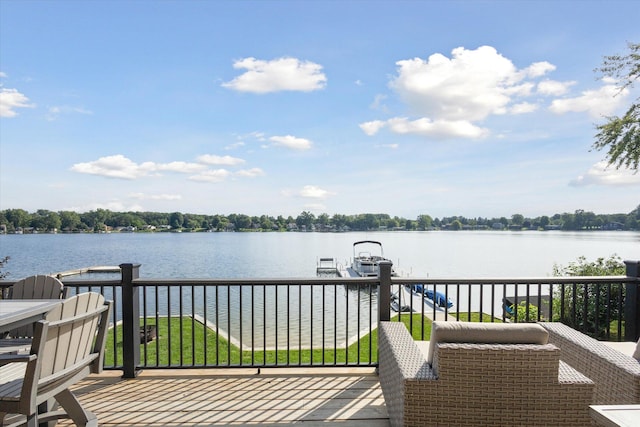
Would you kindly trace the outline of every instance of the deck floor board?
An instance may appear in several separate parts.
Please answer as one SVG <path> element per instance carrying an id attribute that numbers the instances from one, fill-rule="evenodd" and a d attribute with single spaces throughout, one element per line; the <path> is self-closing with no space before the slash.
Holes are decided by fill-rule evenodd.
<path id="1" fill-rule="evenodd" d="M 145 370 L 135 379 L 120 379 L 121 371 L 107 371 L 99 375 L 89 377 L 74 388 L 74 392 L 85 407 L 97 414 L 100 426 L 196 426 L 251 425 L 273 426 L 303 424 L 310 427 L 338 423 L 344 426 L 389 427 L 389 420 L 378 378 L 372 369 L 355 368 L 283 369 L 263 369 L 259 375 L 255 370 Z M 58 425 L 71 426 L 72 422 L 63 419 Z"/>

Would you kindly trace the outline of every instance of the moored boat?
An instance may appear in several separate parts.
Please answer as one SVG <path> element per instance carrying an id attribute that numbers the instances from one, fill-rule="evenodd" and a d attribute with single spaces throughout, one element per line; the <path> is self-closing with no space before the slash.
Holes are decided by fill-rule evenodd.
<path id="1" fill-rule="evenodd" d="M 384 257 L 383 247 L 381 242 L 370 240 L 364 240 L 353 243 L 353 258 L 351 266 L 351 270 L 358 276 L 363 277 L 377 277 L 379 274 L 379 263 L 383 261 L 391 261 Z M 374 248 L 375 252 L 371 249 Z"/>
<path id="2" fill-rule="evenodd" d="M 423 295 L 425 299 L 435 304 L 439 307 L 445 307 L 449 308 L 453 307 L 453 302 L 445 294 L 440 291 L 434 291 L 434 289 L 424 287 L 422 284 L 416 284 L 411 286 L 412 292 Z"/>

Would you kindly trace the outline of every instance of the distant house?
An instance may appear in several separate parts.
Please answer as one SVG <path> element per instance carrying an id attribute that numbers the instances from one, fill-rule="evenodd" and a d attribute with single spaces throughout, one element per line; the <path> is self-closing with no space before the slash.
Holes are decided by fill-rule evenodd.
<path id="1" fill-rule="evenodd" d="M 505 227 L 506 226 L 502 223 L 498 222 L 492 224 L 492 228 L 496 230 L 503 230 Z"/>
<path id="2" fill-rule="evenodd" d="M 623 230 L 625 225 L 619 222 L 611 222 L 602 226 L 602 230 Z"/>

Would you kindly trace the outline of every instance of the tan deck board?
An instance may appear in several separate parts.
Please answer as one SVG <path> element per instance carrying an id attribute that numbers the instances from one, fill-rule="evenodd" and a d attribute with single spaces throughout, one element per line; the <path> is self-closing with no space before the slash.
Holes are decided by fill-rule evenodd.
<path id="1" fill-rule="evenodd" d="M 75 392 L 81 402 L 98 416 L 99 424 L 103 426 L 190 426 L 257 425 L 272 426 L 304 423 L 305 427 L 338 423 L 345 426 L 389 427 L 388 416 L 378 379 L 372 369 L 321 368 L 317 369 L 265 369 L 259 374 L 254 370 L 146 370 L 134 379 L 122 380 L 120 371 L 109 371 L 97 376 L 91 376 L 76 386 Z M 65 420 L 58 425 L 74 425 Z"/>

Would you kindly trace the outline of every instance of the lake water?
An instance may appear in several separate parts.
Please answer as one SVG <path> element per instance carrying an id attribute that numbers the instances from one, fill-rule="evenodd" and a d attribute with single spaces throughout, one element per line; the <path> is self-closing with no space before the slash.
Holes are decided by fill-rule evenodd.
<path id="1" fill-rule="evenodd" d="M 98 265 L 141 264 L 140 276 L 144 278 L 310 278 L 316 276 L 317 260 L 322 257 L 331 257 L 348 266 L 353 256 L 353 243 L 360 240 L 376 240 L 383 243 L 384 254 L 394 262 L 394 268 L 404 276 L 416 278 L 531 277 L 551 277 L 554 264 L 566 265 L 584 255 L 589 260 L 617 255 L 624 259 L 640 259 L 640 232 L 571 232 L 440 231 L 430 232 L 320 233 L 157 233 L 0 235 L 0 257 L 11 256 L 3 271 L 10 273 L 9 280 L 36 274 L 46 274 Z M 367 325 L 377 312 L 377 295 L 337 285 L 333 287 L 282 288 L 278 287 L 255 288 L 255 304 L 251 288 L 221 288 L 221 295 L 193 295 L 194 314 L 215 316 L 216 325 L 238 345 L 242 342 L 255 345 L 255 336 L 266 338 L 258 346 L 282 348 L 287 345 L 310 347 L 322 344 L 330 347 L 337 342 L 344 344 L 358 338 L 356 325 Z M 479 288 L 474 288 L 470 297 L 468 288 L 447 290 L 457 310 L 467 311 L 467 301 L 472 301 L 473 310 L 500 313 L 504 291 L 500 286 L 495 295 L 485 295 L 482 309 L 478 307 Z M 150 309 L 150 313 L 178 315 L 178 289 L 169 291 L 161 288 L 160 305 Z M 325 317 L 336 323 L 335 330 L 344 335 L 335 336 L 331 327 L 327 333 L 323 328 Z M 334 304 L 318 305 L 325 297 Z M 190 307 L 192 297 L 186 296 L 185 307 Z M 242 324 L 230 321 L 240 317 L 244 319 Z M 364 308 L 358 313 L 353 308 L 359 305 Z M 511 286 L 506 292 L 514 292 Z"/>
<path id="2" fill-rule="evenodd" d="M 520 232 L 498 231 L 432 231 L 424 232 L 316 233 L 145 233 L 0 235 L 0 257 L 9 256 L 10 260 L 3 271 L 10 274 L 10 280 L 33 274 L 46 274 L 96 265 L 118 265 L 122 263 L 141 263 L 140 276 L 148 278 L 260 278 L 315 277 L 318 257 L 332 257 L 348 265 L 353 255 L 352 243 L 359 240 L 377 240 L 383 243 L 385 254 L 402 274 L 414 277 L 448 278 L 475 277 L 544 277 L 552 274 L 554 264 L 566 265 L 583 255 L 589 260 L 617 255 L 624 259 L 640 259 L 640 232 L 590 232 L 530 231 Z"/>

